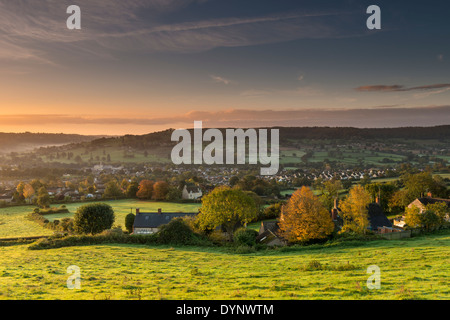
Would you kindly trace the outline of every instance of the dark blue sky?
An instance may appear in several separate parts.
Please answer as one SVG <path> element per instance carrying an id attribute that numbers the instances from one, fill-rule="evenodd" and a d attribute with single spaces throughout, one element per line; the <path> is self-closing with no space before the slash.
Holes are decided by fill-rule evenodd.
<path id="1" fill-rule="evenodd" d="M 159 0 L 111 1 L 104 0 L 50 1 L 0 0 L 0 81 L 4 94 L 0 101 L 1 131 L 22 131 L 24 126 L 56 131 L 67 130 L 75 133 L 83 123 L 86 133 L 142 133 L 170 127 L 191 126 L 194 120 L 203 120 L 211 126 L 312 125 L 394 126 L 448 124 L 450 120 L 450 1 L 375 1 Z M 69 4 L 78 4 L 82 12 L 82 30 L 74 31 L 65 29 L 66 9 Z M 381 8 L 381 30 L 367 30 L 367 7 L 373 3 Z M 379 110 L 377 120 L 372 117 L 373 110 Z"/>

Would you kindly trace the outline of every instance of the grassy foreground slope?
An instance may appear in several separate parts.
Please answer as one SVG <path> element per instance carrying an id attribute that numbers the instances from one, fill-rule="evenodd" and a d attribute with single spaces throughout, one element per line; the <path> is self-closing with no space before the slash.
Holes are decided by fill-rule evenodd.
<path id="1" fill-rule="evenodd" d="M 449 281 L 450 269 L 450 232 L 446 230 L 437 234 L 396 241 L 382 240 L 328 247 L 324 246 L 265 251 L 245 255 L 231 254 L 216 248 L 178 248 L 137 245 L 103 245 L 41 250 L 27 250 L 28 245 L 18 245 L 0 248 L 0 299 L 242 299 L 450 299 Z M 66 270 L 69 265 L 77 265 L 81 270 L 81 290 L 69 290 L 66 286 L 67 277 Z M 369 265 L 377 265 L 381 270 L 381 289 L 367 290 L 366 283 L 368 278 L 367 269 Z M 303 267 L 313 260 L 320 262 L 324 270 L 308 270 Z"/>

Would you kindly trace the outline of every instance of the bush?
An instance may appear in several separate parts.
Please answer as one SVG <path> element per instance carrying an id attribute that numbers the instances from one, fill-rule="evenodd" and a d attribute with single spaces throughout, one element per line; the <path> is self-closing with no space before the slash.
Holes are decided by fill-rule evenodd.
<path id="1" fill-rule="evenodd" d="M 74 216 L 74 228 L 77 233 L 92 234 L 97 234 L 103 231 L 111 228 L 113 224 L 115 219 L 114 212 L 111 206 L 107 204 L 101 203 L 95 203 L 91 204 L 80 206 Z"/>
<path id="2" fill-rule="evenodd" d="M 38 213 L 34 212 L 31 213 L 27 215 L 27 219 L 31 220 L 35 222 L 44 227 L 48 227 L 46 226 L 49 222 L 49 220 L 48 220 Z"/>
<path id="3" fill-rule="evenodd" d="M 264 209 L 264 211 L 260 214 L 258 218 L 259 220 L 274 219 L 279 217 L 281 213 L 281 207 L 283 206 L 283 202 L 279 202 L 277 203 L 272 204 Z"/>
<path id="4" fill-rule="evenodd" d="M 129 213 L 125 218 L 125 227 L 128 232 L 131 233 L 133 232 L 133 228 L 135 219 L 135 214 L 131 213 Z"/>
<path id="5" fill-rule="evenodd" d="M 57 248 L 74 246 L 91 245 L 110 243 L 135 244 L 157 244 L 157 238 L 156 234 L 146 235 L 129 235 L 119 234 L 115 232 L 105 232 L 105 234 L 89 235 L 76 235 L 61 237 L 63 238 L 54 236 L 48 238 L 40 239 L 32 244 L 27 248 L 30 250 L 39 250 Z"/>
<path id="6" fill-rule="evenodd" d="M 74 232 L 74 220 L 70 218 L 63 218 L 60 223 L 58 227 L 59 227 L 58 230 L 61 231 L 66 232 L 70 232 L 70 233 Z"/>
<path id="7" fill-rule="evenodd" d="M 226 234 L 223 232 L 219 230 L 212 230 L 208 235 L 208 239 L 214 243 L 220 245 L 225 244 L 223 243 L 228 242 L 228 238 Z"/>
<path id="8" fill-rule="evenodd" d="M 171 244 L 186 245 L 193 244 L 195 236 L 193 231 L 189 227 L 181 218 L 176 218 L 172 220 L 167 224 L 162 226 L 157 234 L 158 234 L 158 242 L 164 244 Z"/>
<path id="9" fill-rule="evenodd" d="M 119 227 L 117 228 L 116 228 L 105 230 L 100 233 L 100 235 L 107 236 L 118 236 L 123 235 L 123 230 Z"/>
<path id="10" fill-rule="evenodd" d="M 312 271 L 323 270 L 323 266 L 322 265 L 319 261 L 315 260 L 312 260 L 305 266 L 303 268 L 304 271 Z"/>
<path id="11" fill-rule="evenodd" d="M 236 231 L 233 238 L 235 244 L 239 245 L 243 245 L 252 246 L 256 245 L 256 237 L 258 236 L 258 232 L 252 229 L 242 228 Z"/>
<path id="12" fill-rule="evenodd" d="M 55 207 L 52 207 L 48 208 L 43 208 L 45 209 L 35 208 L 33 212 L 38 213 L 42 215 L 52 214 L 65 213 L 69 213 L 70 211 L 66 208 L 58 207 L 60 208 Z"/>

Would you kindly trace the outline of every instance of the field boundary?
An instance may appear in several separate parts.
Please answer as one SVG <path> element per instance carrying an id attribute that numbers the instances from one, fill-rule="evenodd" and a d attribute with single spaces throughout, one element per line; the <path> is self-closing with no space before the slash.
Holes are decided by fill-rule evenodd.
<path id="1" fill-rule="evenodd" d="M 35 240 L 44 238 L 48 238 L 50 236 L 31 236 L 29 237 L 24 237 L 6 238 L 0 238 L 0 241 L 9 241 L 26 240 Z"/>

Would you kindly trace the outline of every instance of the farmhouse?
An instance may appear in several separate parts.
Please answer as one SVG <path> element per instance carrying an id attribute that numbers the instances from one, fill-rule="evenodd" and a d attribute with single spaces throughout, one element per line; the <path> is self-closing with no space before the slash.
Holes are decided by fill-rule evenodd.
<path id="1" fill-rule="evenodd" d="M 13 200 L 13 196 L 8 194 L 2 194 L 4 195 L 0 195 L 0 201 L 3 201 L 7 203 L 11 203 Z"/>
<path id="2" fill-rule="evenodd" d="M 420 213 L 423 213 L 426 209 L 426 205 L 432 204 L 439 203 L 441 202 L 446 204 L 450 209 L 450 199 L 435 198 L 434 199 L 430 193 L 429 193 L 427 197 L 423 197 L 415 199 L 415 200 L 408 205 L 408 208 L 412 208 L 412 206 L 416 206 L 420 211 Z"/>
<path id="3" fill-rule="evenodd" d="M 266 244 L 268 246 L 282 246 L 286 245 L 286 243 L 278 234 L 279 227 L 277 221 L 262 221 L 260 227 L 259 234 L 256 239 L 257 242 L 260 243 Z"/>
<path id="4" fill-rule="evenodd" d="M 376 201 L 377 202 L 368 204 L 368 210 L 367 214 L 368 214 L 369 225 L 368 229 L 375 232 L 382 232 L 379 230 L 385 230 L 382 228 L 392 228 L 392 224 L 386 216 L 383 211 L 380 205 L 380 200 L 378 197 Z M 339 231 L 342 228 L 344 221 L 342 218 L 342 212 L 338 205 L 338 199 L 335 199 L 334 207 L 331 211 L 331 216 L 333 221 L 335 225 L 335 231 Z"/>
<path id="5" fill-rule="evenodd" d="M 369 204 L 368 211 L 368 219 L 370 224 L 369 229 L 375 232 L 379 232 L 379 228 L 387 227 L 391 228 L 392 227 L 392 223 L 390 221 L 386 216 L 383 211 L 379 203 L 379 202 L 378 198 L 377 201 L 378 202 Z"/>
<path id="6" fill-rule="evenodd" d="M 191 216 L 195 216 L 198 214 L 196 213 L 168 212 L 163 213 L 161 209 L 158 209 L 158 212 L 140 212 L 140 209 L 136 209 L 136 216 L 134 221 L 133 230 L 133 234 L 151 234 L 159 231 L 160 227 L 168 223 L 173 219 L 179 217 Z"/>
<path id="7" fill-rule="evenodd" d="M 182 199 L 186 199 L 195 200 L 201 198 L 203 194 L 202 195 L 202 190 L 197 186 L 191 186 L 185 185 L 182 191 Z"/>

